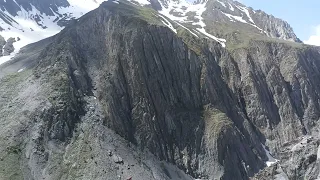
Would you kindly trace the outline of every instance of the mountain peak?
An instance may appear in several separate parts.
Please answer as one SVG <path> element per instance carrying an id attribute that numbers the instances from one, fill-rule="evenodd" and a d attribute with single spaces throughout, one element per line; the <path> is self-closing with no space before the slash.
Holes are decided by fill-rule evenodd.
<path id="1" fill-rule="evenodd" d="M 145 6 L 150 7 L 159 12 L 158 20 L 175 32 L 178 27 L 185 29 L 194 36 L 206 38 L 219 42 L 223 46 L 229 43 L 245 43 L 252 38 L 262 38 L 267 37 L 297 42 L 301 42 L 296 36 L 288 23 L 265 13 L 262 11 L 256 11 L 236 1 L 230 0 L 201 0 L 191 3 L 184 0 L 127 0 L 129 2 L 138 6 Z M 39 1 L 23 0 L 0 0 L 0 25 L 1 35 L 6 41 L 10 38 L 21 39 L 13 43 L 15 50 L 12 55 L 18 52 L 20 48 L 28 44 L 45 38 L 54 35 L 66 26 L 69 22 L 98 7 L 105 0 L 58 0 Z M 240 33 L 242 37 L 247 37 L 236 41 L 234 40 L 235 33 Z M 119 1 L 109 1 L 113 3 Z"/>

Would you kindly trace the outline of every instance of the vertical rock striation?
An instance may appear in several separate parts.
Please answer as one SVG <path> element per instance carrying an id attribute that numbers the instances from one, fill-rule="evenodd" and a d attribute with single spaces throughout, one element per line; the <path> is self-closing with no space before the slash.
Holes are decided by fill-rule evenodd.
<path id="1" fill-rule="evenodd" d="M 0 79 L 0 122 L 5 126 L 0 126 L 0 178 L 51 179 L 115 179 L 119 178 L 148 179 L 248 179 L 253 176 L 261 178 L 267 170 L 281 171 L 280 175 L 288 177 L 302 177 L 309 174 L 316 175 L 314 148 L 309 151 L 301 151 L 294 144 L 297 138 L 317 134 L 319 114 L 319 49 L 296 43 L 268 40 L 252 40 L 244 47 L 229 49 L 222 48 L 219 43 L 203 39 L 192 40 L 180 34 L 179 36 L 159 22 L 153 10 L 142 8 L 123 1 L 116 3 L 110 1 L 102 4 L 98 9 L 87 14 L 48 41 L 41 42 L 44 50 L 39 51 L 36 45 L 29 47 L 37 51 L 28 62 L 34 65 Z M 296 163 L 306 154 L 310 155 L 308 161 L 303 160 L 305 167 L 293 174 L 292 160 L 288 160 L 291 151 L 285 151 L 289 147 L 301 154 L 293 159 Z M 280 162 L 276 165 L 264 169 L 269 158 L 267 148 Z M 317 138 L 313 141 L 306 142 L 317 146 Z M 18 63 L 13 60 L 11 65 Z"/>

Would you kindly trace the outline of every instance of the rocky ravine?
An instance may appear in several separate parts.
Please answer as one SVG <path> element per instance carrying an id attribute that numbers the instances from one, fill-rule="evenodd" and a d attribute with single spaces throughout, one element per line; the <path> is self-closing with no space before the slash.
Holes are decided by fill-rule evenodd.
<path id="1" fill-rule="evenodd" d="M 1 66 L 0 81 L 0 179 L 127 179 L 218 179 L 281 178 L 294 179 L 316 177 L 319 173 L 317 151 L 318 146 L 319 92 L 319 67 L 320 63 L 319 48 L 296 43 L 272 39 L 258 40 L 250 40 L 248 44 L 225 49 L 218 43 L 203 39 L 193 38 L 191 34 L 179 29 L 177 35 L 159 21 L 156 11 L 140 7 L 122 1 L 117 3 L 113 2 L 104 2 L 98 9 L 87 14 L 55 36 L 24 48 L 17 58 Z M 269 153 L 264 149 L 268 149 L 279 162 L 266 169 Z"/>

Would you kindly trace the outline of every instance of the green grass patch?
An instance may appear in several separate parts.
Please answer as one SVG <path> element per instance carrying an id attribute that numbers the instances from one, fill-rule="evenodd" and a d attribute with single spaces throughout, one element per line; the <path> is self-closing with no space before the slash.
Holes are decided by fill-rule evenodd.
<path id="1" fill-rule="evenodd" d="M 112 12 L 116 12 L 126 16 L 132 20 L 133 19 L 138 19 L 143 20 L 149 23 L 150 24 L 155 24 L 160 25 L 163 23 L 159 20 L 161 19 L 157 16 L 158 12 L 148 7 L 143 7 L 139 6 L 127 1 L 119 1 L 119 4 L 112 2 L 109 1 L 104 3 L 105 5 L 104 7 L 108 9 L 108 10 Z"/>
<path id="2" fill-rule="evenodd" d="M 179 37 L 181 37 L 183 41 L 188 47 L 189 48 L 193 51 L 198 55 L 201 55 L 202 49 L 203 44 L 202 43 L 201 39 L 198 38 L 193 35 L 187 30 L 181 27 L 178 27 L 177 29 L 177 33 Z"/>
<path id="3" fill-rule="evenodd" d="M 226 114 L 221 111 L 217 109 L 211 108 L 206 108 L 208 109 L 204 110 L 203 114 L 206 126 L 206 133 L 209 138 L 218 138 L 220 133 L 229 128 L 233 128 L 233 123 Z"/>

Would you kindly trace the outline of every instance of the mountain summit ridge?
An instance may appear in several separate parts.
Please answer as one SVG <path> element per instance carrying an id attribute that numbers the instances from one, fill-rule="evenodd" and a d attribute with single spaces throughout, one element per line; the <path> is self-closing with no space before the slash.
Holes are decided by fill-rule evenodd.
<path id="1" fill-rule="evenodd" d="M 184 28 L 198 36 L 212 39 L 218 41 L 224 46 L 227 41 L 234 43 L 235 33 L 239 33 L 251 36 L 248 38 L 257 38 L 252 36 L 263 36 L 285 40 L 296 42 L 301 42 L 296 36 L 289 24 L 282 20 L 276 18 L 261 11 L 256 11 L 251 8 L 248 8 L 239 2 L 228 0 L 213 0 L 191 3 L 184 0 L 176 1 L 171 0 L 167 1 L 163 0 L 144 0 L 134 1 L 130 1 L 140 6 L 148 6 L 158 11 L 173 23 L 171 26 Z M 31 43 L 53 35 L 57 33 L 73 20 L 78 18 L 89 11 L 98 7 L 103 0 L 96 1 L 92 0 L 88 1 L 82 0 L 62 0 L 56 1 L 54 0 L 46 1 L 0 0 L 0 23 L 1 35 L 6 40 L 13 37 L 17 40 L 13 44 L 15 50 L 10 57 L 3 57 L 7 60 L 15 54 L 24 46 Z M 235 43 L 242 43 L 247 40 L 241 40 Z"/>

